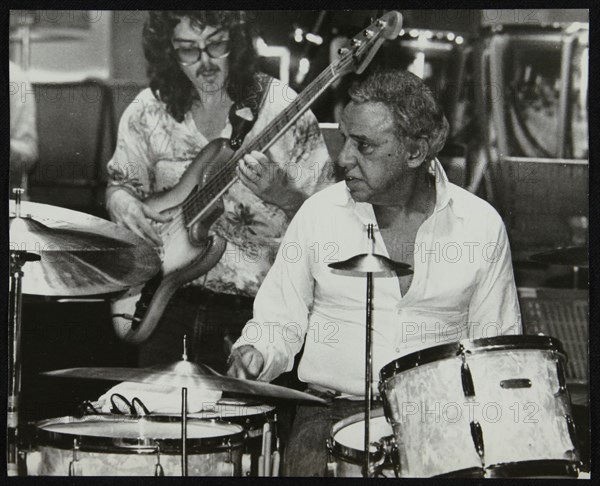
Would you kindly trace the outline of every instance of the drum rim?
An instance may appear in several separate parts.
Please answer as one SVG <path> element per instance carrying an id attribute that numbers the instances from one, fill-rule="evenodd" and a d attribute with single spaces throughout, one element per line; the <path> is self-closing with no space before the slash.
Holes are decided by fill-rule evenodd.
<path id="1" fill-rule="evenodd" d="M 73 450 L 75 440 L 77 440 L 79 450 L 83 452 L 102 452 L 130 454 L 155 454 L 159 445 L 161 454 L 181 454 L 181 438 L 162 439 L 148 436 L 135 438 L 112 437 L 108 435 L 94 436 L 78 433 L 50 431 L 42 428 L 50 425 L 92 422 L 100 423 L 105 422 L 138 422 L 142 420 L 157 422 L 175 422 L 160 416 L 135 417 L 124 415 L 97 414 L 99 415 L 85 415 L 81 417 L 65 416 L 46 419 L 35 424 L 37 445 L 69 450 Z M 189 453 L 204 453 L 217 452 L 224 450 L 242 448 L 245 432 L 242 426 L 222 420 L 210 419 L 188 419 L 188 423 L 217 424 L 236 428 L 232 434 L 209 437 L 193 438 L 188 437 L 186 445 Z"/>
<path id="2" fill-rule="evenodd" d="M 342 444 L 335 439 L 335 435 L 341 430 L 350 425 L 364 421 L 364 412 L 359 412 L 334 423 L 330 431 L 328 443 L 328 449 L 335 457 L 356 465 L 362 465 L 364 462 L 364 450 L 355 449 Z M 379 408 L 371 410 L 371 419 L 385 417 L 383 408 Z M 372 462 L 378 460 L 377 452 L 370 452 Z"/>
<path id="3" fill-rule="evenodd" d="M 259 428 L 261 429 L 265 422 L 274 420 L 276 413 L 275 406 L 273 409 L 259 413 L 250 415 L 226 416 L 203 417 L 199 416 L 204 412 L 188 414 L 188 419 L 201 420 L 216 420 L 233 424 L 253 430 Z M 155 417 L 160 417 L 166 421 L 177 422 L 180 415 L 178 414 L 151 414 Z"/>
<path id="4" fill-rule="evenodd" d="M 397 374 L 425 364 L 457 356 L 464 350 L 472 354 L 488 351 L 496 351 L 514 349 L 526 349 L 556 351 L 566 363 L 567 357 L 561 342 L 554 337 L 533 335 L 507 335 L 471 340 L 467 339 L 422 349 L 392 361 L 381 368 L 379 373 L 381 382 L 385 382 Z"/>
<path id="5" fill-rule="evenodd" d="M 529 473 L 533 476 L 554 476 L 577 477 L 579 469 L 579 465 L 576 461 L 555 459 L 557 460 L 546 459 L 544 460 L 537 460 L 521 461 L 491 465 L 485 467 L 485 476 L 488 478 L 504 478 L 529 477 L 527 476 L 515 476 L 515 472 L 524 472 L 529 469 Z"/>

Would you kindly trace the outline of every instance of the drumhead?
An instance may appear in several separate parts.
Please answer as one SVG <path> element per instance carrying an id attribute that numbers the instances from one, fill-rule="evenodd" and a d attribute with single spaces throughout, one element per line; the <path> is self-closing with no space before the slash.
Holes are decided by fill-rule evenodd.
<path id="1" fill-rule="evenodd" d="M 472 354 L 484 352 L 507 350 L 522 350 L 526 349 L 537 350 L 556 351 L 566 361 L 566 355 L 560 341 L 555 338 L 547 336 L 527 335 L 510 336 L 506 335 L 472 340 L 467 339 L 423 349 L 394 360 L 383 367 L 380 371 L 380 381 L 384 382 L 399 373 L 426 364 L 460 355 L 463 350 Z"/>
<path id="2" fill-rule="evenodd" d="M 156 449 L 157 444 L 161 446 L 161 450 L 180 449 L 181 435 L 181 422 L 149 416 L 140 418 L 122 415 L 89 415 L 80 418 L 74 417 L 63 417 L 46 420 L 36 424 L 38 438 L 41 444 L 55 446 L 59 448 L 72 448 L 75 440 L 81 450 L 106 450 L 106 448 L 145 448 Z M 211 420 L 187 419 L 187 438 L 191 448 L 213 447 L 241 442 L 244 430 L 241 426 L 223 421 Z"/>
<path id="3" fill-rule="evenodd" d="M 262 415 L 267 415 L 275 410 L 275 406 L 263 404 L 256 402 L 250 402 L 228 398 L 226 399 L 221 399 L 201 412 L 194 413 L 189 415 L 189 417 L 206 419 L 209 418 L 218 418 L 228 420 L 239 417 L 252 417 Z"/>
<path id="4" fill-rule="evenodd" d="M 330 438 L 331 449 L 334 454 L 350 462 L 361 464 L 364 460 L 364 413 L 360 413 L 351 416 L 336 423 L 332 428 Z M 377 442 L 383 437 L 393 435 L 393 430 L 391 426 L 387 421 L 382 409 L 376 409 L 371 412 L 370 435 L 370 443 Z M 372 455 L 377 452 L 377 448 L 372 444 L 369 451 Z"/>

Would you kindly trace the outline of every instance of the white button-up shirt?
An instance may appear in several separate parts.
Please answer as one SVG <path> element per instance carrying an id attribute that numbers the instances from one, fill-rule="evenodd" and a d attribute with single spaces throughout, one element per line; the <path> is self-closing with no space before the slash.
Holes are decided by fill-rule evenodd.
<path id="1" fill-rule="evenodd" d="M 268 381 L 292 369 L 295 355 L 304 347 L 298 370 L 299 380 L 341 392 L 359 396 L 364 394 L 366 279 L 364 275 L 351 276 L 332 269 L 327 265 L 367 252 L 369 243 L 365 227 L 370 223 L 377 224 L 372 204 L 354 202 L 344 181 L 318 193 L 307 200 L 291 222 L 274 263 L 255 299 L 253 320 L 247 323 L 235 347 L 247 344 L 255 346 L 263 355 L 266 363 L 258 379 Z M 434 211 L 418 230 L 415 242 L 413 280 L 406 294 L 402 296 L 398 277 L 373 277 L 373 379 L 376 384 L 381 367 L 400 357 L 420 349 L 460 340 L 508 334 L 520 334 L 522 330 L 509 244 L 503 222 L 492 206 L 476 196 L 449 182 L 439 162 L 433 161 L 430 168 L 436 177 L 436 202 Z M 375 231 L 375 253 L 390 257 L 380 234 Z"/>

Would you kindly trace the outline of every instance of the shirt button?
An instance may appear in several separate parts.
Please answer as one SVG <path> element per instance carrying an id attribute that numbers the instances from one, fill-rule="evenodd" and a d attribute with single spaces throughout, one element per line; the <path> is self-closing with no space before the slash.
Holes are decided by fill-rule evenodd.
<path id="1" fill-rule="evenodd" d="M 396 353 L 400 353 L 400 351 L 401 351 L 399 347 L 396 347 L 395 349 Z"/>

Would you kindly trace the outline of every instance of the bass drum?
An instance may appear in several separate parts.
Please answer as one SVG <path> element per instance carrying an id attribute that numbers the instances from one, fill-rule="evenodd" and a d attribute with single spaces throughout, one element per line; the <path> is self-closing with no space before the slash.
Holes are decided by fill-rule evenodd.
<path id="1" fill-rule="evenodd" d="M 55 476 L 150 476 L 156 475 L 182 476 L 181 423 L 154 417 L 136 418 L 120 415 L 89 415 L 80 418 L 64 417 L 46 420 L 36 424 L 37 452 L 28 454 L 27 461 L 28 475 Z M 241 458 L 244 432 L 241 426 L 222 421 L 189 419 L 187 423 L 188 476 L 239 476 L 241 472 Z"/>
<path id="2" fill-rule="evenodd" d="M 388 418 L 393 426 L 401 477 L 577 477 L 579 462 L 578 448 L 564 372 L 566 357 L 559 340 L 543 336 L 499 336 L 436 346 L 405 356 L 386 365 L 380 372 L 380 390 Z"/>
<path id="3" fill-rule="evenodd" d="M 327 445 L 329 454 L 328 469 L 328 477 L 363 477 L 362 473 L 365 460 L 364 441 L 364 435 L 365 418 L 364 413 L 358 413 L 335 423 L 331 430 Z M 369 433 L 371 445 L 370 452 L 370 462 L 374 477 L 397 477 L 390 461 L 389 446 L 393 438 L 393 431 L 384 414 L 383 409 L 374 409 L 371 413 L 370 429 Z"/>

